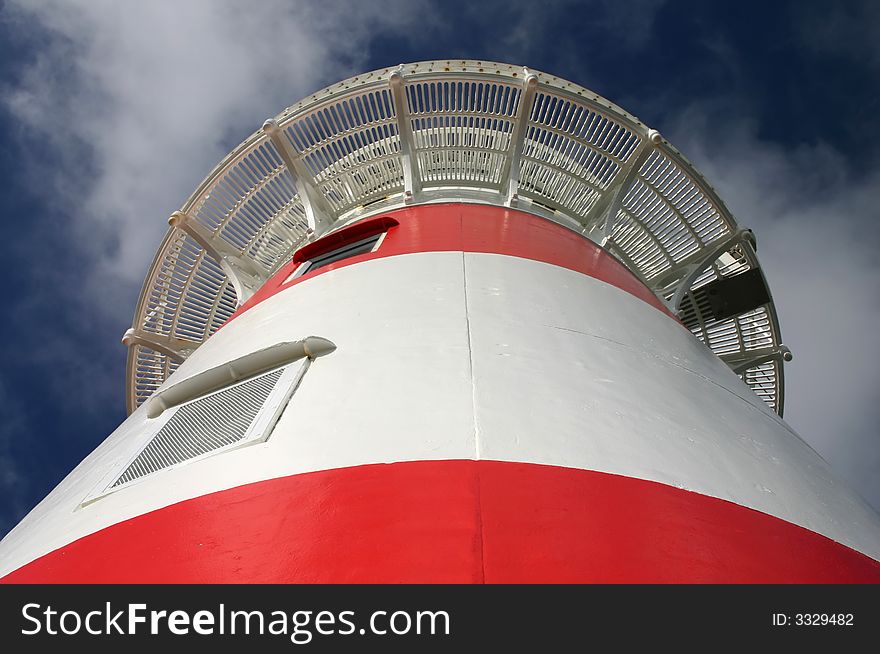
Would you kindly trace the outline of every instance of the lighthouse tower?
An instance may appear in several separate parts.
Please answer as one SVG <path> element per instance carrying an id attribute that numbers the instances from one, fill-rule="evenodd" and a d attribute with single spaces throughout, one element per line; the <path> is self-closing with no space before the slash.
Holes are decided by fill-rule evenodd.
<path id="1" fill-rule="evenodd" d="M 661 134 L 587 89 L 549 74 L 492 62 L 436 60 L 370 72 L 328 87 L 284 110 L 226 156 L 178 211 L 146 277 L 131 329 L 125 334 L 129 417 L 0 543 L 0 578 L 19 582 L 880 582 L 880 517 L 835 479 L 825 462 L 783 420 L 783 363 L 792 356 L 782 343 L 773 300 L 756 255 L 756 237 L 735 220 L 711 186 Z"/>

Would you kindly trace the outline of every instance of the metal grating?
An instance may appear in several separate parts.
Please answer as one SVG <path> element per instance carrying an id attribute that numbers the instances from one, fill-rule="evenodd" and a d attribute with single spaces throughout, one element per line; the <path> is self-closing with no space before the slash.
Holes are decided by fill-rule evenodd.
<path id="1" fill-rule="evenodd" d="M 129 348 L 127 367 L 129 380 L 138 405 L 142 403 L 151 396 L 161 383 L 175 371 L 179 365 L 179 361 L 165 354 L 141 345 L 135 345 Z"/>
<path id="2" fill-rule="evenodd" d="M 509 147 L 521 92 L 519 88 L 513 85 L 463 80 L 439 80 L 415 83 L 407 87 L 407 102 L 413 134 L 420 178 L 426 187 L 455 183 L 463 186 L 490 187 L 500 184 L 500 175 Z"/>
<path id="3" fill-rule="evenodd" d="M 658 150 L 652 153 L 642 167 L 623 201 L 617 230 L 613 234 L 614 242 L 632 261 L 636 262 L 644 278 L 650 281 L 671 270 L 677 265 L 700 250 L 734 231 L 735 224 L 732 218 L 725 218 L 719 208 L 694 179 L 668 156 Z"/>
<path id="4" fill-rule="evenodd" d="M 330 103 L 303 114 L 288 124 L 285 133 L 295 151 L 299 153 L 308 171 L 314 178 L 317 187 L 334 211 L 343 211 L 353 206 L 403 189 L 403 174 L 399 159 L 399 143 L 396 120 L 390 94 L 386 88 Z"/>
<path id="5" fill-rule="evenodd" d="M 769 361 L 747 370 L 741 376 L 744 382 L 749 385 L 758 396 L 773 409 L 777 410 L 780 392 L 779 391 L 779 373 L 781 366 L 780 360 Z"/>
<path id="6" fill-rule="evenodd" d="M 522 155 L 521 191 L 527 195 L 532 195 L 550 206 L 566 210 L 575 216 L 586 216 L 603 192 L 607 190 L 624 165 L 634 153 L 641 140 L 635 132 L 608 116 L 583 104 L 547 90 L 537 94 L 529 115 L 528 128 Z"/>
<path id="7" fill-rule="evenodd" d="M 179 406 L 154 437 L 110 487 L 115 488 L 141 477 L 242 441 L 283 373 L 282 368 Z"/>
<path id="8" fill-rule="evenodd" d="M 670 306 L 707 346 L 738 370 L 752 352 L 758 359 L 783 352 L 773 299 L 759 313 L 714 322 L 700 306 L 699 288 L 709 282 L 761 267 L 751 245 L 731 241 L 740 232 L 735 219 L 698 171 L 672 146 L 626 111 L 584 88 L 554 76 L 492 61 L 425 61 L 366 73 L 325 88 L 275 116 L 281 138 L 259 129 L 221 161 L 180 210 L 188 221 L 171 228 L 147 277 L 134 320 L 128 371 L 128 407 L 131 412 L 156 390 L 179 363 L 224 323 L 243 299 L 289 259 L 305 241 L 335 227 L 383 211 L 426 201 L 463 200 L 514 206 L 564 224 L 603 244 L 668 304 L 680 297 L 679 306 Z M 783 375 L 781 362 L 771 376 L 745 375 L 745 382 L 781 414 Z M 725 243 L 725 250 L 711 262 L 705 259 Z"/>

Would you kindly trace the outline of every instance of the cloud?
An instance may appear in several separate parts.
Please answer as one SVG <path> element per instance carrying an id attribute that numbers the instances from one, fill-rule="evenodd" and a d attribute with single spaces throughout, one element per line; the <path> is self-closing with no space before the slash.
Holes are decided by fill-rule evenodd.
<path id="1" fill-rule="evenodd" d="M 876 254 L 880 225 L 877 199 L 880 195 L 880 166 L 857 166 L 821 139 L 786 146 L 760 139 L 756 125 L 736 112 L 736 104 L 696 103 L 682 114 L 667 135 L 715 186 L 740 223 L 756 230 L 758 253 L 779 312 L 783 341 L 793 349 L 794 360 L 786 365 L 786 420 L 872 505 L 880 508 L 880 446 L 877 426 L 880 422 L 880 369 L 876 364 L 878 349 L 876 338 L 880 317 L 880 262 Z"/>
<path id="2" fill-rule="evenodd" d="M 7 79 L 0 79 L 0 116 L 8 138 L 20 146 L 6 154 L 16 157 L 5 218 L 16 231 L 6 247 L 15 283 L 7 299 L 8 335 L 3 355 L 10 384 L 0 387 L 4 421 L 0 428 L 0 535 L 12 524 L 116 424 L 123 411 L 123 349 L 118 340 L 131 319 L 144 275 L 167 227 L 166 218 L 181 205 L 212 167 L 234 146 L 286 106 L 331 83 L 365 70 L 378 43 L 392 35 L 396 43 L 429 36 L 434 10 L 425 0 L 386 0 L 380 4 L 349 0 L 240 2 L 231 0 L 124 2 L 100 0 L 8 0 L 0 14 L 4 53 L 16 60 Z M 34 434 L 38 434 L 40 456 L 57 455 L 50 463 L 14 446 L 17 441 L 37 450 Z M 36 413 L 23 410 L 37 403 L 46 410 Z"/>
<path id="3" fill-rule="evenodd" d="M 24 127 L 25 150 L 40 153 L 31 159 L 32 178 L 54 197 L 46 204 L 63 217 L 88 266 L 86 293 L 94 297 L 110 278 L 123 285 L 128 302 L 100 302 L 127 315 L 133 310 L 132 289 L 138 288 L 166 226 L 165 221 L 229 149 L 286 106 L 326 84 L 359 71 L 365 63 L 372 40 L 390 32 L 403 35 L 414 32 L 406 28 L 429 10 L 418 2 L 391 0 L 378 6 L 353 0 L 328 0 L 320 3 L 269 1 L 257 3 L 196 1 L 114 2 L 109 0 L 13 1 L 9 19 L 21 33 L 30 33 L 41 46 L 15 86 L 6 89 L 4 102 Z"/>

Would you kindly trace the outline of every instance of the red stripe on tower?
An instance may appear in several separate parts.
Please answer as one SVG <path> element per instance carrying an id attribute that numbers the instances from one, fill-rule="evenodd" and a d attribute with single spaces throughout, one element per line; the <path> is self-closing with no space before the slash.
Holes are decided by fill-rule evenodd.
<path id="1" fill-rule="evenodd" d="M 609 253 L 593 242 L 567 228 L 529 213 L 496 206 L 467 204 L 433 204 L 391 211 L 381 217 L 353 224 L 304 247 L 247 302 L 234 314 L 233 318 L 281 291 L 330 271 L 374 259 L 417 253 L 451 251 L 498 254 L 545 262 L 585 274 L 625 291 L 674 318 L 660 300 L 630 271 Z M 323 252 L 381 231 L 387 232 L 378 250 L 344 259 L 290 280 L 297 268 L 315 252 Z"/>
<path id="2" fill-rule="evenodd" d="M 181 502 L 99 531 L 45 556 L 4 577 L 7 583 L 252 583 L 275 582 L 320 583 L 523 583 L 544 582 L 629 583 L 633 582 L 822 583 L 880 582 L 880 563 L 813 532 L 736 504 L 652 482 L 584 470 L 496 461 L 428 461 L 338 469 L 269 480 Z"/>

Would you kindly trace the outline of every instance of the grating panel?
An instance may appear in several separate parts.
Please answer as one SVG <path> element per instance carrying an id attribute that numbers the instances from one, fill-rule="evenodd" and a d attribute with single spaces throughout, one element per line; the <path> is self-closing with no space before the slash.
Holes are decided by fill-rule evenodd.
<path id="1" fill-rule="evenodd" d="M 741 377 L 762 400 L 775 410 L 779 411 L 778 400 L 779 395 L 778 390 L 779 381 L 778 376 L 779 369 L 781 365 L 779 361 L 775 360 L 766 362 L 745 371 Z"/>
<path id="2" fill-rule="evenodd" d="M 233 444 L 246 438 L 253 423 L 284 371 L 282 368 L 179 406 L 155 436 L 110 487 L 114 488 L 144 476 Z"/>
<path id="3" fill-rule="evenodd" d="M 128 376 L 131 382 L 134 395 L 139 405 L 151 396 L 165 380 L 178 368 L 179 362 L 165 354 L 154 350 L 142 345 L 134 345 L 129 349 L 128 360 Z"/>

